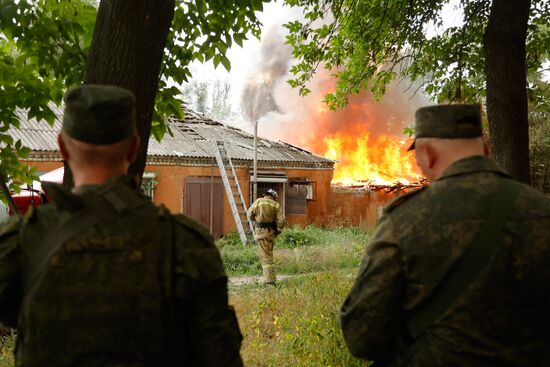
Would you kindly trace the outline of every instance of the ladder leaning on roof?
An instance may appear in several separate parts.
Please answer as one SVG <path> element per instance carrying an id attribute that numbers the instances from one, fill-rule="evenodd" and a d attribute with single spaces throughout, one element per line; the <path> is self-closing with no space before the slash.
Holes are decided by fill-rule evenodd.
<path id="1" fill-rule="evenodd" d="M 233 164 L 227 152 L 223 141 L 217 141 L 214 149 L 217 162 L 225 189 L 226 193 L 241 241 L 243 245 L 253 241 L 253 229 L 252 224 L 247 217 L 247 209 Z"/>

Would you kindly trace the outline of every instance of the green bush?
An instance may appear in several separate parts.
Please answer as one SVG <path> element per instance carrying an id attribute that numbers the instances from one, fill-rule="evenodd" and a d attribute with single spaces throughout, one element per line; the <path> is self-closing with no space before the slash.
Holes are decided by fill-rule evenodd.
<path id="1" fill-rule="evenodd" d="M 221 249 L 228 246 L 231 247 L 235 247 L 242 246 L 238 232 L 235 230 L 230 232 L 222 237 L 216 240 L 216 245 Z"/>
<path id="2" fill-rule="evenodd" d="M 276 239 L 275 246 L 277 248 L 294 248 L 303 246 L 307 246 L 315 244 L 316 238 L 310 233 L 308 231 L 298 227 L 291 227 L 283 229 L 283 230 Z"/>
<path id="3" fill-rule="evenodd" d="M 262 270 L 258 257 L 256 245 L 248 245 L 244 246 L 239 242 L 238 246 L 226 246 L 221 248 L 220 251 L 223 263 L 227 274 L 231 276 L 240 275 L 257 275 L 261 274 Z"/>

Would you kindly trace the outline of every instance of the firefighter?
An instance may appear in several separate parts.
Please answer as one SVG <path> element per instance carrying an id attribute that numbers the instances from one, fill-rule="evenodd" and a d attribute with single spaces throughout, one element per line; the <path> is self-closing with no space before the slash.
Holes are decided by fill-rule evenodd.
<path id="1" fill-rule="evenodd" d="M 263 271 L 263 280 L 264 284 L 276 286 L 276 277 L 273 259 L 273 248 L 275 239 L 283 226 L 285 221 L 285 217 L 277 200 L 278 196 L 276 191 L 272 189 L 268 189 L 262 198 L 258 198 L 248 210 L 247 215 L 249 219 L 255 223 L 255 238 L 259 246 L 259 256 Z"/>

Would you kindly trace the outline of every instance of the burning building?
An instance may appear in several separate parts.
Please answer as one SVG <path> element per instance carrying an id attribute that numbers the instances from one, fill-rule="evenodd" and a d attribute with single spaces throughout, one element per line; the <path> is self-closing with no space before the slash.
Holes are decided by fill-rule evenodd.
<path id="1" fill-rule="evenodd" d="M 321 221 L 327 225 L 349 225 L 370 228 L 374 226 L 381 208 L 402 191 L 422 185 L 423 181 L 412 155 L 407 149 L 409 143 L 403 134 L 404 128 L 412 123 L 415 109 L 428 103 L 421 95 L 416 95 L 407 83 L 394 82 L 389 85 L 384 96 L 380 101 L 376 101 L 367 90 L 349 97 L 347 108 L 331 111 L 324 102 L 324 96 L 335 89 L 335 80 L 327 70 L 319 71 L 308 87 L 312 92 L 303 98 L 285 82 L 292 76 L 287 72 L 292 62 L 290 47 L 284 43 L 284 37 L 276 27 L 264 36 L 258 64 L 253 67 L 243 92 L 242 108 L 250 120 L 259 120 L 260 134 L 273 139 L 279 139 L 302 147 L 317 154 L 336 161 L 331 195 L 328 201 L 328 215 Z M 264 102 L 259 96 L 270 96 Z"/>

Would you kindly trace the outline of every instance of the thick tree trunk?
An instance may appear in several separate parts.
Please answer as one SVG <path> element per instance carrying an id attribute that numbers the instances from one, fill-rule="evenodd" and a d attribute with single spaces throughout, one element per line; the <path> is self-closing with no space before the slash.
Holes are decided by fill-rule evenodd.
<path id="1" fill-rule="evenodd" d="M 490 12 L 488 24 L 484 35 L 485 63 L 485 69 L 487 81 L 487 108 L 492 155 L 497 164 L 518 180 L 526 183 L 530 183 L 527 97 L 526 88 L 526 40 L 528 19 L 531 0 L 493 0 Z"/>
<path id="2" fill-rule="evenodd" d="M 108 84 L 120 86 L 128 89 L 135 93 L 137 105 L 137 128 L 141 140 L 141 144 L 137 160 L 130 166 L 129 173 L 141 181 L 146 162 L 148 144 L 155 98 L 158 86 L 160 70 L 166 41 L 174 13 L 175 0 L 102 0 L 99 6 L 90 52 L 88 57 L 84 82 L 91 84 Z"/>

